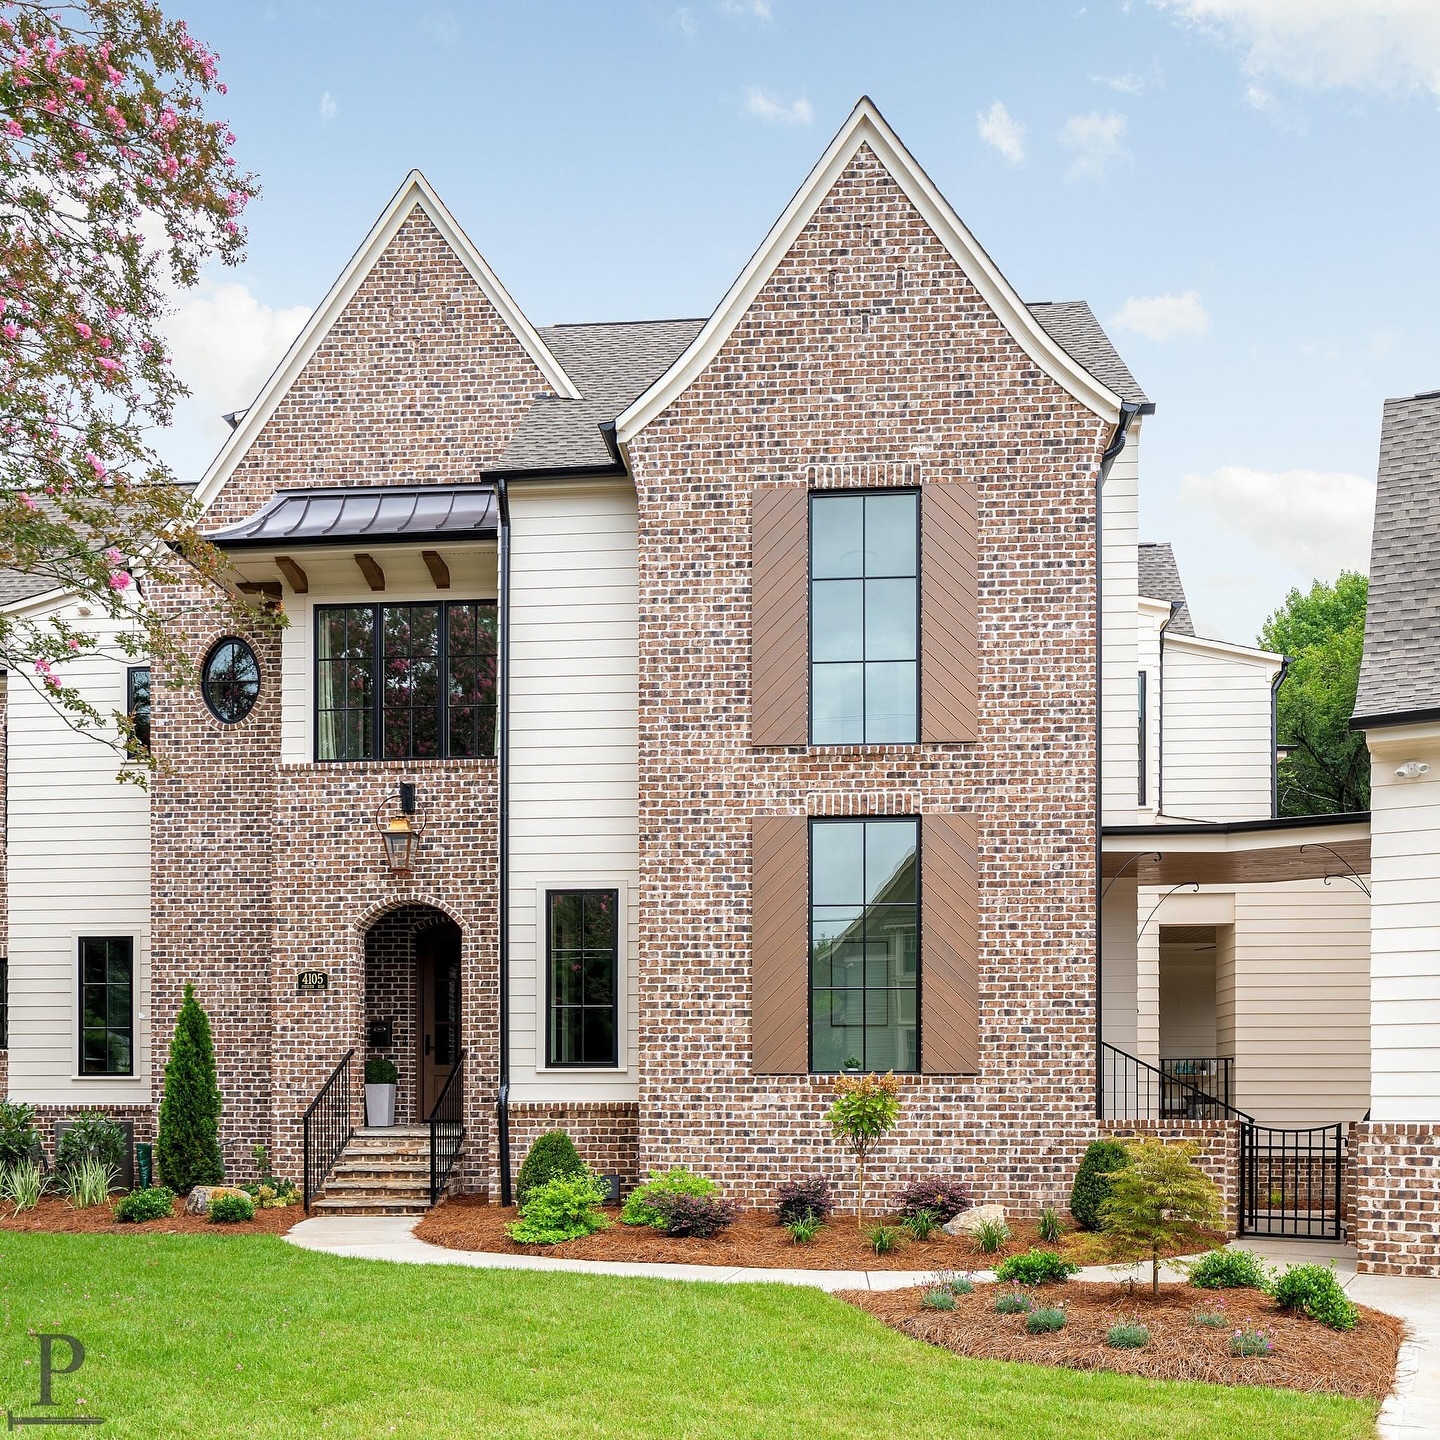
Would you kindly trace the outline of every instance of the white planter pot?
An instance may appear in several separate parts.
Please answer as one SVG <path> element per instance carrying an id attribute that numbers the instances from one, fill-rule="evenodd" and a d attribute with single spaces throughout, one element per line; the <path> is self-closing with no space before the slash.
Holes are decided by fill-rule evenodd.
<path id="1" fill-rule="evenodd" d="M 397 1088 L 395 1084 L 368 1084 L 364 1086 L 365 1094 L 366 1124 L 371 1127 L 390 1127 L 394 1125 L 395 1100 Z"/>

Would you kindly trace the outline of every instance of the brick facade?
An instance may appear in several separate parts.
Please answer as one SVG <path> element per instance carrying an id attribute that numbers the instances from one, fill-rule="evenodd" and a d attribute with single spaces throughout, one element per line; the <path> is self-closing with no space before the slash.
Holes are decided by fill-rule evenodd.
<path id="1" fill-rule="evenodd" d="M 1440 1277 L 1440 1124 L 1367 1122 L 1356 1124 L 1353 1137 L 1355 1186 L 1353 1238 L 1358 1250 L 1358 1268 L 1367 1273 Z"/>
<path id="2" fill-rule="evenodd" d="M 639 1181 L 637 1156 L 638 1142 L 638 1105 L 624 1102 L 578 1102 L 547 1104 L 530 1102 L 510 1105 L 510 1140 L 513 1171 L 515 1175 L 534 1141 L 544 1132 L 559 1129 L 568 1133 L 582 1161 L 599 1174 L 620 1174 L 624 1192 Z"/>

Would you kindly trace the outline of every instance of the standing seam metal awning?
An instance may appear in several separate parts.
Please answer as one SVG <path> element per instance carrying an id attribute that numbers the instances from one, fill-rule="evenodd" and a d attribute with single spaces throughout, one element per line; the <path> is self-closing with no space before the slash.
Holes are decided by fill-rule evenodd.
<path id="1" fill-rule="evenodd" d="M 341 544 L 362 540 L 369 545 L 494 539 L 498 532 L 498 504 L 494 487 L 482 484 L 458 486 L 375 486 L 351 488 L 327 487 L 283 490 L 252 516 L 207 536 L 218 549 L 231 550 Z"/>

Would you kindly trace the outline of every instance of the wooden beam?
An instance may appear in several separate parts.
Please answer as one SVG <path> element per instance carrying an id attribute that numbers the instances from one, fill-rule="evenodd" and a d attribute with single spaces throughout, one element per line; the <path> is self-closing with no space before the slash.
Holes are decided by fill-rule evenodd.
<path id="1" fill-rule="evenodd" d="M 308 594 L 308 577 L 302 567 L 289 556 L 277 556 L 275 562 L 278 568 L 295 593 L 300 594 Z"/>
<path id="2" fill-rule="evenodd" d="M 237 582 L 236 588 L 241 594 L 268 602 L 278 603 L 284 598 L 281 583 L 277 581 L 247 582 Z"/>
<path id="3" fill-rule="evenodd" d="M 383 570 L 373 557 L 367 553 L 356 553 L 353 557 L 365 578 L 371 590 L 375 592 L 383 592 L 385 588 L 385 578 Z"/>
<path id="4" fill-rule="evenodd" d="M 450 572 L 446 563 L 438 552 L 431 550 L 424 550 L 422 556 L 436 589 L 444 590 L 449 589 L 451 584 Z"/>

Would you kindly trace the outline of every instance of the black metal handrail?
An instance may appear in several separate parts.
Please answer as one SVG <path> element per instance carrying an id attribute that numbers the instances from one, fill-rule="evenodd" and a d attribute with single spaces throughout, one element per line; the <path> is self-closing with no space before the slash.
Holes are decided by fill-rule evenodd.
<path id="1" fill-rule="evenodd" d="M 303 1116 L 303 1206 L 307 1212 L 345 1147 L 353 1136 L 351 1064 L 355 1053 L 353 1048 L 340 1060 Z"/>
<path id="2" fill-rule="evenodd" d="M 462 1146 L 465 1133 L 463 1117 L 463 1084 L 461 1080 L 466 1052 L 462 1047 L 428 1117 L 430 1161 L 430 1204 L 434 1205 L 447 1184 L 453 1166 Z"/>
<path id="3" fill-rule="evenodd" d="M 1158 1066 L 1165 1075 L 1213 1096 L 1226 1104 L 1232 1104 L 1234 1061 L 1232 1057 L 1162 1057 Z"/>
<path id="4" fill-rule="evenodd" d="M 1100 1075 L 1102 1117 L 1109 1119 L 1159 1120 L 1170 1119 L 1231 1119 L 1253 1124 L 1253 1118 L 1222 1098 L 1102 1041 Z"/>

